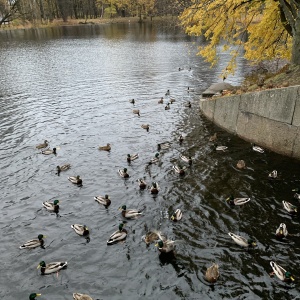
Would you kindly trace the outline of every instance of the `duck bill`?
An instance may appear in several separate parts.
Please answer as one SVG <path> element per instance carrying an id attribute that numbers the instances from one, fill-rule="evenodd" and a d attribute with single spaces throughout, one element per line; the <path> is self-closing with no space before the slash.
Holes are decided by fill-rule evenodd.
<path id="1" fill-rule="evenodd" d="M 38 269 L 42 266 L 38 265 L 37 268 Z"/>
<path id="2" fill-rule="evenodd" d="M 295 281 L 295 278 L 291 276 L 290 279 L 293 281 Z"/>
<path id="3" fill-rule="evenodd" d="M 256 247 L 258 245 L 254 242 L 250 245 L 252 245 L 252 247 Z"/>
<path id="4" fill-rule="evenodd" d="M 41 296 L 41 294 L 36 294 L 36 296 Z"/>

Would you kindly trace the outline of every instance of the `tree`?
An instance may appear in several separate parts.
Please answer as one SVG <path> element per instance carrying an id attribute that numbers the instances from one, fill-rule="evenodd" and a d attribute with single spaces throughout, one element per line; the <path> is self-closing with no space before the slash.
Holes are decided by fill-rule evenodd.
<path id="1" fill-rule="evenodd" d="M 290 59 L 293 64 L 300 64 L 300 0 L 195 0 L 193 5 L 184 10 L 180 17 L 182 24 L 185 28 L 186 32 L 192 35 L 204 35 L 208 41 L 206 45 L 200 47 L 198 54 L 202 56 L 213 65 L 217 62 L 217 46 L 222 44 L 225 51 L 230 50 L 231 60 L 228 64 L 226 71 L 233 72 L 235 68 L 235 62 L 240 49 L 244 48 L 246 58 L 255 63 L 276 58 L 285 58 Z"/>

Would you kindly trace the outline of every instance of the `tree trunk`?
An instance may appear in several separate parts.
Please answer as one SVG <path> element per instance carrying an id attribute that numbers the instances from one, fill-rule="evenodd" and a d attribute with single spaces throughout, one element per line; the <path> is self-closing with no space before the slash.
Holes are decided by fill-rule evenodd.
<path id="1" fill-rule="evenodd" d="M 292 64 L 299 65 L 300 65 L 300 13 L 298 10 L 298 14 L 296 19 L 295 20 L 295 24 L 293 28 L 293 37 L 292 54 L 292 58 L 291 60 Z"/>

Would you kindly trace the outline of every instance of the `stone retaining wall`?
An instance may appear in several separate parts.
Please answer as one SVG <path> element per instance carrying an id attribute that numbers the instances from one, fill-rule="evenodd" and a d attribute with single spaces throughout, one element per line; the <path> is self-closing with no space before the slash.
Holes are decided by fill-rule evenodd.
<path id="1" fill-rule="evenodd" d="M 200 100 L 200 108 L 203 114 L 217 125 L 226 130 L 250 142 L 254 143 L 278 153 L 300 159 L 300 86 L 294 86 L 292 87 L 267 90 L 239 95 L 227 96 L 215 98 L 205 98 Z"/>

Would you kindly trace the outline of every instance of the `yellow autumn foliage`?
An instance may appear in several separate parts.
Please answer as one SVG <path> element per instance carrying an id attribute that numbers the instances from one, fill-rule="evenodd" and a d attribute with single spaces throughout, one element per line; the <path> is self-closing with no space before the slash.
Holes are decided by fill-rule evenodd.
<path id="1" fill-rule="evenodd" d="M 221 44 L 222 51 L 229 51 L 232 57 L 226 69 L 226 72 L 233 72 L 236 66 L 235 59 L 239 54 L 240 50 L 244 50 L 244 57 L 255 63 L 265 60 L 270 60 L 276 58 L 285 58 L 289 59 L 291 56 L 291 50 L 292 40 L 283 26 L 280 19 L 280 13 L 277 2 L 273 0 L 257 1 L 233 0 L 194 0 L 194 4 L 185 10 L 180 17 L 181 22 L 188 34 L 197 36 L 204 35 L 208 41 L 202 46 L 200 46 L 198 54 L 205 58 L 212 66 L 216 64 L 218 60 L 217 51 L 217 46 Z"/>

